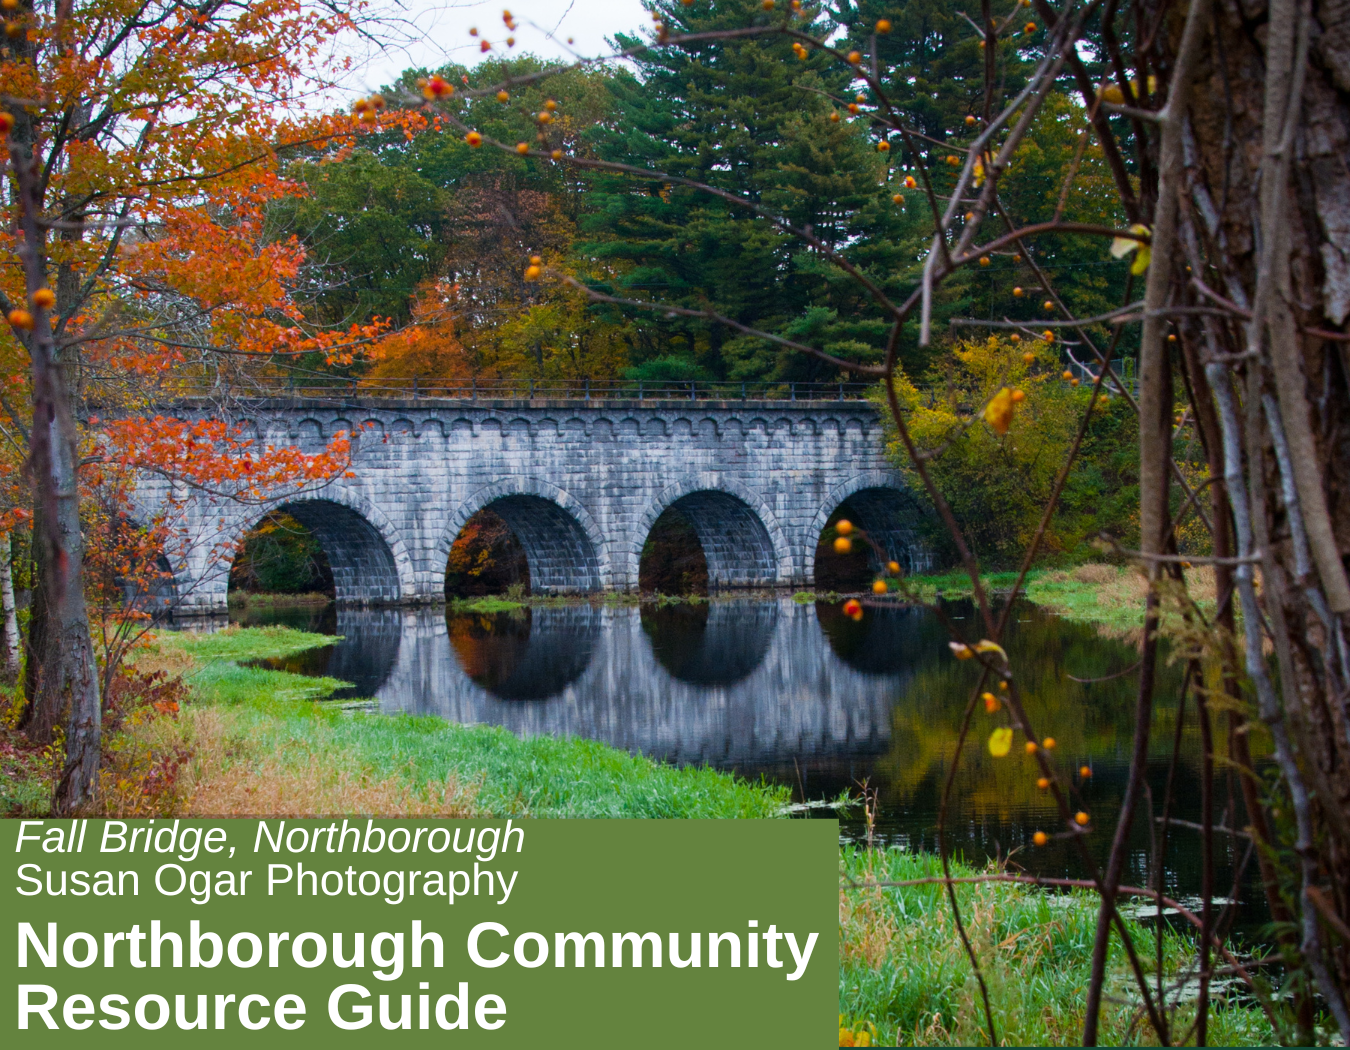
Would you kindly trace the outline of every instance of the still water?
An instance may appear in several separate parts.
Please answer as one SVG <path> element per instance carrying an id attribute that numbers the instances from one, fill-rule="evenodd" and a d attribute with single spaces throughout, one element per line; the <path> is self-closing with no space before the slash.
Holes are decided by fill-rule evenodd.
<path id="1" fill-rule="evenodd" d="M 920 608 L 869 608 L 860 623 L 843 616 L 840 605 L 779 599 L 654 606 L 574 605 L 485 614 L 440 610 L 292 609 L 253 613 L 247 619 L 341 635 L 335 644 L 271 666 L 353 682 L 339 697 L 374 697 L 382 711 L 435 715 L 458 723 L 500 725 L 517 734 L 575 734 L 678 764 L 703 764 L 791 786 L 798 800 L 829 799 L 864 786 L 877 794 L 875 840 L 916 850 L 937 848 L 937 813 L 965 704 L 979 672 L 949 655 L 947 634 L 933 614 Z M 1037 731 L 1058 741 L 1053 757 L 1074 783 L 1075 804 L 1093 816 L 1092 852 L 1104 859 L 1127 775 L 1136 679 L 1126 672 L 1137 660 L 1135 648 L 1027 606 L 1017 607 L 1006 645 Z M 1078 853 L 1064 836 L 1039 849 L 1030 843 L 1035 830 L 1057 831 L 1054 804 L 1035 785 L 1038 772 L 1017 738 L 1011 756 L 993 759 L 983 742 L 1007 714 L 986 715 L 981 706 L 956 776 L 947 837 L 949 848 L 973 861 L 1012 854 L 1012 863 L 1041 874 L 1084 876 Z M 1176 668 L 1163 668 L 1148 783 L 1161 812 L 1181 684 Z M 1174 817 L 1199 821 L 1199 736 L 1192 707 L 1174 780 Z M 1199 889 L 1198 834 L 1172 829 L 1165 878 L 1168 894 L 1185 898 Z M 1216 895 L 1229 894 L 1246 841 L 1217 835 Z M 1243 882 L 1237 927 L 1250 932 L 1265 919 L 1253 861 Z M 1237 785 L 1225 774 L 1215 782 L 1216 825 L 1243 825 Z M 1148 821 L 1139 819 L 1126 881 L 1146 885 L 1151 854 Z M 864 810 L 841 813 L 843 834 L 859 840 L 868 835 Z M 970 608 L 952 602 L 950 615 L 969 619 Z"/>

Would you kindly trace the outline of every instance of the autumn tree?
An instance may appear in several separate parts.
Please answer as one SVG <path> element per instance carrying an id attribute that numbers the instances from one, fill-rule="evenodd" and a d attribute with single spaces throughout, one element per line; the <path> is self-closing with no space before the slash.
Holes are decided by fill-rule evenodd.
<path id="1" fill-rule="evenodd" d="M 317 457 L 260 449 L 221 418 L 174 419 L 163 399 L 207 392 L 223 399 L 282 355 L 312 352 L 347 354 L 372 333 L 319 331 L 307 324 L 291 293 L 304 258 L 302 245 L 264 237 L 265 206 L 300 189 L 278 174 L 278 147 L 340 138 L 355 126 L 350 116 L 308 118 L 301 108 L 326 43 L 353 26 L 353 12 L 339 5 L 273 0 L 245 4 L 215 0 L 196 5 L 95 0 L 88 2 L 5 6 L 0 66 L 7 173 L 1 204 L 10 218 L 0 242 L 0 307 L 9 317 L 4 343 L 3 408 L 7 433 L 22 443 L 31 501 L 37 582 L 28 645 L 22 725 L 34 740 L 50 741 L 64 718 L 65 762 L 54 802 L 57 812 L 71 812 L 89 799 L 98 766 L 100 733 L 99 658 L 90 636 L 82 488 L 151 473 L 172 481 L 177 492 L 256 500 L 322 483 L 344 464 L 344 440 Z"/>

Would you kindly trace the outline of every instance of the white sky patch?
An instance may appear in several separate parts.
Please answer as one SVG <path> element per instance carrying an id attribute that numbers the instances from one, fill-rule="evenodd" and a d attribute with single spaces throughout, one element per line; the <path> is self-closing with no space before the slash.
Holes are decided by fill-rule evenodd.
<path id="1" fill-rule="evenodd" d="M 376 0 L 368 11 L 382 22 L 378 40 L 347 37 L 353 66 L 344 83 L 354 94 L 370 92 L 393 81 L 404 70 L 415 67 L 434 69 L 451 62 L 471 67 L 486 58 L 528 52 L 547 59 L 562 60 L 606 55 L 612 51 L 605 39 L 618 32 L 629 33 L 651 26 L 651 17 L 638 0 L 498 0 L 442 2 L 431 0 Z M 503 9 L 510 9 L 518 27 L 512 33 L 502 21 Z M 486 38 L 495 50 L 483 54 L 480 42 Z M 515 36 L 515 47 L 507 49 L 506 37 Z M 473 26 L 480 32 L 477 38 L 468 35 Z"/>

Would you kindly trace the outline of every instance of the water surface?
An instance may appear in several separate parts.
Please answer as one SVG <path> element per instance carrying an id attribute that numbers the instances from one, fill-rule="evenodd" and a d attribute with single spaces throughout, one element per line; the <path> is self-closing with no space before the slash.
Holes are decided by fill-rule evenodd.
<path id="1" fill-rule="evenodd" d="M 874 841 L 917 849 L 936 849 L 940 798 L 977 668 L 950 657 L 947 633 L 932 613 L 915 607 L 869 608 L 860 623 L 844 616 L 839 605 L 778 600 L 719 600 L 697 604 L 544 606 L 493 614 L 440 610 L 291 609 L 249 614 L 249 622 L 275 622 L 344 636 L 334 644 L 273 665 L 307 673 L 332 675 L 355 684 L 341 696 L 374 697 L 384 712 L 434 715 L 459 723 L 500 725 L 519 735 L 575 734 L 678 764 L 703 764 L 789 785 L 799 800 L 831 799 L 846 790 L 875 792 Z M 1039 735 L 1055 737 L 1054 760 L 1073 783 L 1073 803 L 1094 818 L 1088 842 L 1096 857 L 1104 857 L 1127 777 L 1135 695 L 1134 648 L 1024 604 L 1016 608 L 1006 646 Z M 976 863 L 998 855 L 1039 874 L 1083 877 L 1087 872 L 1048 795 L 1035 787 L 1038 770 L 1017 736 L 1011 756 L 991 758 L 983 742 L 1007 714 L 987 715 L 980 706 L 954 781 L 947 845 Z M 1181 682 L 1175 667 L 1161 672 L 1147 783 L 1160 810 L 1165 790 Z M 1174 817 L 1199 821 L 1199 736 L 1192 708 L 1183 726 L 1181 759 L 1174 772 Z M 1165 866 L 1167 892 L 1186 897 L 1199 889 L 1198 835 L 1174 828 Z M 1215 893 L 1227 896 L 1247 843 L 1219 836 Z M 1126 881 L 1147 884 L 1151 850 L 1148 820 L 1137 820 Z M 1243 824 L 1236 782 L 1222 774 L 1214 783 L 1217 825 Z M 1243 882 L 1238 928 L 1251 932 L 1265 918 L 1251 863 Z M 862 806 L 842 814 L 843 834 L 861 840 L 870 832 Z M 1030 845 L 1037 829 L 1055 836 L 1046 848 Z M 968 607 L 954 602 L 947 611 L 956 618 L 972 616 Z"/>

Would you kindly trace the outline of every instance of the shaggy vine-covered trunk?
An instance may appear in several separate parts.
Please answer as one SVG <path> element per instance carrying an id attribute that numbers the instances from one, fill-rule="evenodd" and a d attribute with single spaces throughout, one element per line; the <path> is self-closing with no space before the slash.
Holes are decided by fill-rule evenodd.
<path id="1" fill-rule="evenodd" d="M 1344 992 L 1350 985 L 1350 945 L 1343 935 L 1350 912 L 1350 655 L 1345 644 L 1350 597 L 1344 558 L 1350 550 L 1350 319 L 1350 5 L 1340 0 L 1271 0 L 1267 3 L 1219 0 L 1212 7 L 1211 41 L 1196 68 L 1184 141 L 1187 184 L 1178 195 L 1184 222 L 1198 243 L 1193 266 L 1172 282 L 1173 302 L 1191 309 L 1179 330 L 1199 350 L 1222 423 L 1224 471 L 1238 538 L 1237 601 L 1244 620 L 1247 674 L 1256 710 L 1271 732 L 1285 802 L 1276 805 L 1294 838 L 1300 952 L 1313 983 L 1343 1035 L 1350 1032 Z M 1277 674 L 1268 677 L 1263 630 L 1273 645 Z"/>

